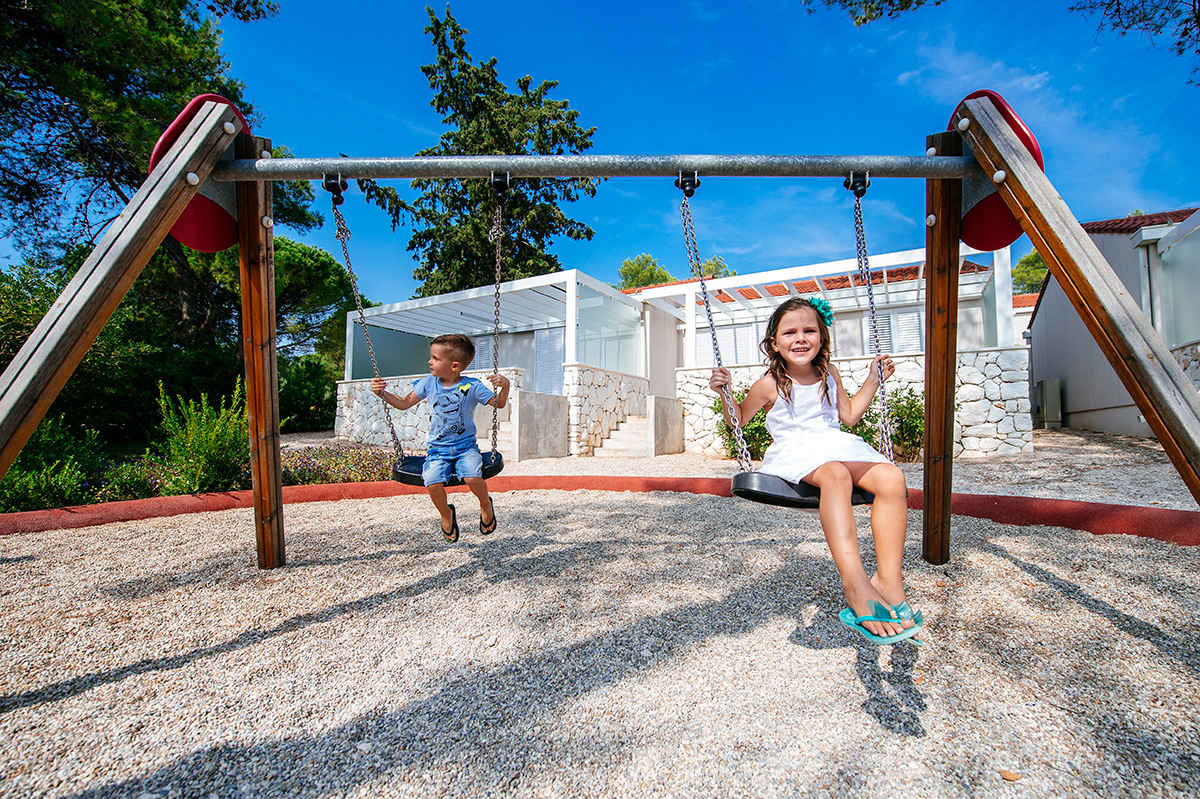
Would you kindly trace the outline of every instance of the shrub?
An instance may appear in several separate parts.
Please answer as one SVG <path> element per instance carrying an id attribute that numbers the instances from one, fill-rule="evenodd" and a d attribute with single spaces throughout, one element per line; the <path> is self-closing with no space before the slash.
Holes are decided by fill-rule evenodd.
<path id="1" fill-rule="evenodd" d="M 888 392 L 889 419 L 891 423 L 893 454 L 896 462 L 913 462 L 922 458 L 924 430 L 924 395 L 909 387 L 901 391 Z M 861 437 L 875 448 L 880 450 L 879 433 L 880 414 L 878 394 L 859 422 L 852 427 L 842 426 L 845 430 Z"/>
<path id="2" fill-rule="evenodd" d="M 37 427 L 0 483 L 0 512 L 13 512 L 87 503 L 91 501 L 98 475 L 103 468 L 103 459 L 97 433 L 90 430 L 82 431 L 82 435 L 75 435 L 61 417 L 46 417 Z"/>
<path id="3" fill-rule="evenodd" d="M 761 459 L 772 440 L 765 426 L 765 411 L 761 410 L 742 426 L 742 431 L 751 459 Z M 731 426 L 726 422 L 721 409 L 721 398 L 717 397 L 711 406 L 713 411 L 718 417 L 718 433 L 730 458 L 737 458 L 739 454 L 737 442 Z M 746 397 L 747 389 L 735 389 L 733 392 L 735 400 L 740 403 Z"/>
<path id="4" fill-rule="evenodd" d="M 95 494 L 95 500 L 99 502 L 107 502 L 147 498 L 159 496 L 163 481 L 163 468 L 161 463 L 148 453 L 129 461 L 113 464 L 104 474 Z"/>
<path id="5" fill-rule="evenodd" d="M 341 376 L 332 361 L 317 354 L 308 354 L 292 360 L 281 359 L 279 373 L 279 396 L 281 420 L 281 427 L 289 432 L 317 431 L 333 429 L 336 413 L 336 382 Z"/>
<path id="6" fill-rule="evenodd" d="M 901 391 L 893 391 L 888 394 L 889 418 L 892 424 L 893 454 L 897 462 L 917 461 L 922 457 L 924 430 L 924 394 L 909 387 Z M 742 429 L 752 458 L 760 460 L 772 440 L 765 427 L 765 412 L 760 410 Z M 842 425 L 842 429 L 861 437 L 875 448 L 879 450 L 879 404 L 877 396 L 858 423 L 852 427 Z M 732 430 L 722 416 L 718 423 L 718 432 L 730 458 L 737 458 L 737 446 Z M 719 397 L 711 406 L 715 414 L 722 415 Z M 740 402 L 746 395 L 746 390 L 734 390 L 735 399 Z"/>
<path id="7" fill-rule="evenodd" d="M 299 485 L 333 483 L 378 481 L 390 479 L 395 453 L 391 450 L 375 447 L 347 445 L 325 445 L 282 453 L 282 480 L 284 485 Z"/>
<path id="8" fill-rule="evenodd" d="M 160 383 L 159 390 L 159 404 L 162 415 L 161 429 L 165 437 L 161 445 L 162 493 L 169 495 L 231 490 L 250 487 L 245 467 L 249 460 L 248 427 L 244 390 L 239 379 L 227 406 L 224 398 L 216 408 L 209 405 L 206 395 L 202 393 L 198 401 L 167 397 Z"/>

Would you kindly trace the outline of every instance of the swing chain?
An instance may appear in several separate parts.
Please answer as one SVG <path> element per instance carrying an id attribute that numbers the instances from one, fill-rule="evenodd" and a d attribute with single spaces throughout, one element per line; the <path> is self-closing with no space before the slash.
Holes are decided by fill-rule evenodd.
<path id="1" fill-rule="evenodd" d="M 506 191 L 511 187 L 511 179 L 507 172 L 503 178 L 497 178 L 493 172 L 490 183 L 496 194 L 496 201 L 493 212 L 492 224 L 487 237 L 495 245 L 495 280 L 494 325 L 492 351 L 492 374 L 498 374 L 498 356 L 501 302 L 500 297 L 503 232 L 503 216 L 502 211 Z M 492 452 L 496 454 L 498 447 L 498 407 L 493 405 L 492 433 L 491 438 Z"/>
<path id="2" fill-rule="evenodd" d="M 700 286 L 711 336 L 714 361 L 717 368 L 723 368 L 717 339 L 710 299 L 696 241 L 689 199 L 699 181 L 698 177 L 684 178 L 682 172 L 676 184 L 684 193 L 681 203 L 681 213 L 685 243 L 692 275 L 699 278 Z M 751 458 L 742 428 L 735 417 L 731 425 L 735 438 L 738 452 L 737 456 L 739 464 L 743 471 L 753 471 Z M 722 387 L 722 400 L 730 411 L 735 407 L 731 386 L 727 384 Z"/>
<path id="3" fill-rule="evenodd" d="M 858 276 L 861 282 L 865 285 L 868 299 L 871 347 L 873 353 L 876 357 L 881 354 L 879 331 L 876 308 L 874 300 L 861 204 L 861 199 L 870 183 L 869 174 L 861 177 L 852 172 L 843 185 L 854 192 L 854 218 L 856 237 Z M 879 363 L 878 370 L 879 383 L 881 452 L 890 461 L 894 462 L 891 421 L 889 417 L 887 396 L 883 366 Z"/>
<path id="4" fill-rule="evenodd" d="M 323 187 L 332 193 L 332 211 L 336 226 L 335 238 L 340 242 L 343 253 L 345 266 L 350 280 L 360 322 L 375 378 L 381 376 L 366 323 L 364 309 L 348 251 L 347 242 L 352 235 L 338 207 L 344 202 L 343 192 L 349 187 L 339 174 L 334 178 L 326 175 L 323 181 Z M 383 403 L 384 413 L 398 459 L 403 459 L 404 453 L 402 444 L 395 430 L 390 413 L 390 406 L 380 394 L 380 398 Z"/>

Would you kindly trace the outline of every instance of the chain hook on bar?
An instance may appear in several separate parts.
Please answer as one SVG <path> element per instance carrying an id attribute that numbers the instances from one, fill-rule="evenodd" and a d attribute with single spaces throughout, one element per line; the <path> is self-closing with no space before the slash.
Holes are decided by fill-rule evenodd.
<path id="1" fill-rule="evenodd" d="M 328 174 L 324 175 L 322 183 L 322 187 L 332 194 L 332 201 L 334 205 L 341 205 L 344 201 L 343 193 L 348 189 L 348 182 L 338 173 L 335 177 Z"/>
<path id="2" fill-rule="evenodd" d="M 849 176 L 844 182 L 844 188 L 852 190 L 856 198 L 861 198 L 865 195 L 870 184 L 869 172 L 860 175 L 852 171 Z"/>
<path id="3" fill-rule="evenodd" d="M 698 176 L 698 172 L 693 172 L 691 176 L 685 177 L 681 170 L 678 177 L 675 181 L 675 185 L 683 191 L 685 197 L 690 198 L 694 195 L 696 188 L 702 183 Z"/>
<path id="4" fill-rule="evenodd" d="M 498 195 L 502 196 L 507 191 L 512 188 L 513 184 L 510 173 L 506 172 L 502 177 L 497 177 L 495 172 L 491 172 L 490 183 L 491 187 Z"/>

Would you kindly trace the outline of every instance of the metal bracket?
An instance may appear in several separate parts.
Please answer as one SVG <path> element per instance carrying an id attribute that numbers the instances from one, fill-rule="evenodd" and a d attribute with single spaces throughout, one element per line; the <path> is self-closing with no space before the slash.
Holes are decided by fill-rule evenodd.
<path id="1" fill-rule="evenodd" d="M 851 172 L 849 177 L 844 180 L 844 188 L 852 190 L 856 198 L 861 198 L 865 195 L 870 184 L 869 173 L 860 174 Z"/>
<path id="2" fill-rule="evenodd" d="M 685 177 L 684 173 L 680 172 L 678 177 L 675 181 L 675 185 L 684 192 L 685 197 L 689 198 L 693 196 L 697 187 L 702 183 L 698 176 L 698 172 L 693 172 L 690 177 Z"/>
<path id="3" fill-rule="evenodd" d="M 341 205 L 344 201 L 343 193 L 348 189 L 348 182 L 342 178 L 340 173 L 335 176 L 324 175 L 322 183 L 323 188 L 331 193 L 333 205 Z"/>

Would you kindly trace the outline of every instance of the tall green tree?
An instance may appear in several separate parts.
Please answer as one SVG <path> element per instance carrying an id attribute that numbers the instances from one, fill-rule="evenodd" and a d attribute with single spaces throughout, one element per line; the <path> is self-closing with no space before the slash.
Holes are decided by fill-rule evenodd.
<path id="1" fill-rule="evenodd" d="M 444 19 L 427 8 L 430 22 L 426 29 L 436 49 L 436 61 L 421 68 L 434 94 L 431 104 L 448 128 L 436 146 L 419 151 L 418 156 L 558 154 L 578 153 L 591 147 L 595 128 L 581 128 L 569 101 L 550 98 L 557 81 L 535 82 L 527 75 L 516 80 L 516 92 L 510 92 L 498 77 L 496 57 L 476 63 L 466 49 L 466 32 L 447 8 Z M 416 296 L 430 296 L 487 284 L 495 280 L 494 245 L 487 239 L 496 198 L 487 180 L 414 180 L 412 185 L 421 195 L 413 201 L 403 199 L 395 189 L 366 181 L 358 181 L 367 198 L 390 212 L 394 229 L 406 218 L 413 228 L 407 247 L 419 260 L 413 276 L 421 283 Z M 584 194 L 594 197 L 598 181 L 590 178 L 570 179 L 523 179 L 516 181 L 505 197 L 502 278 L 506 280 L 560 271 L 559 259 L 548 250 L 556 236 L 589 241 L 595 233 L 589 226 L 567 217 L 559 206 Z"/>
<path id="2" fill-rule="evenodd" d="M 1196 0 L 1078 0 L 1069 6 L 1069 10 L 1088 16 L 1098 17 L 1098 31 L 1111 30 L 1123 36 L 1131 32 L 1144 34 L 1154 40 L 1165 36 L 1169 41 L 1169 48 L 1177 55 L 1200 59 L 1200 3 Z M 856 25 L 860 26 L 885 17 L 890 18 L 928 4 L 939 5 L 946 0 L 799 0 L 812 14 L 814 6 L 822 6 L 846 12 Z M 1200 64 L 1192 70 L 1193 76 L 1200 75 Z M 1194 77 L 1189 82 L 1200 86 L 1200 78 Z"/>
<path id="3" fill-rule="evenodd" d="M 4 233 L 26 249 L 41 250 L 52 244 L 64 249 L 92 238 L 128 201 L 145 176 L 150 152 L 160 134 L 192 96 L 207 92 L 220 93 L 252 116 L 253 111 L 220 55 L 220 30 L 213 19 L 228 13 L 245 22 L 274 14 L 276 4 L 262 0 L 234 0 L 205 4 L 179 0 L 0 0 L 5 23 L 0 29 L 0 173 L 0 207 L 4 221 Z"/>
<path id="4" fill-rule="evenodd" d="M 718 278 L 737 275 L 737 272 L 731 269 L 726 263 L 721 256 L 712 256 L 701 264 L 702 271 L 706 279 Z"/>
<path id="5" fill-rule="evenodd" d="M 1035 250 L 1022 257 L 1012 269 L 1013 294 L 1040 293 L 1049 273 L 1048 267 L 1039 253 Z"/>
<path id="6" fill-rule="evenodd" d="M 672 282 L 676 279 L 664 268 L 660 266 L 655 258 L 646 253 L 642 253 L 631 259 L 625 259 L 618 271 L 619 282 L 614 287 L 623 290 Z"/>

